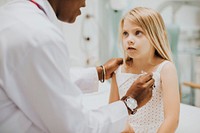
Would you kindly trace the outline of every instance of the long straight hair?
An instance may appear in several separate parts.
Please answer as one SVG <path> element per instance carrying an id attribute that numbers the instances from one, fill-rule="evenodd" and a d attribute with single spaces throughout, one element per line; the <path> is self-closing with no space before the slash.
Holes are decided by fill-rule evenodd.
<path id="1" fill-rule="evenodd" d="M 156 11 L 152 9 L 144 7 L 136 7 L 128 12 L 121 20 L 120 25 L 120 39 L 122 43 L 122 38 L 124 22 L 125 19 L 129 19 L 130 20 L 137 25 L 142 28 L 151 45 L 155 48 L 155 54 L 160 57 L 166 60 L 173 61 L 172 56 L 172 54 L 167 36 L 166 29 L 164 22 L 160 14 Z"/>

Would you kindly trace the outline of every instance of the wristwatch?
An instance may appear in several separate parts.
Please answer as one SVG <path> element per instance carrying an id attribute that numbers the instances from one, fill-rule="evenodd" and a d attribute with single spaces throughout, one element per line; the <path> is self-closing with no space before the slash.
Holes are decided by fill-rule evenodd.
<path id="1" fill-rule="evenodd" d="M 122 99 L 126 105 L 129 110 L 130 110 L 132 115 L 136 113 L 137 111 L 137 109 L 136 109 L 138 105 L 136 100 L 133 98 L 129 96 L 127 97 L 128 96 L 124 96 Z"/>

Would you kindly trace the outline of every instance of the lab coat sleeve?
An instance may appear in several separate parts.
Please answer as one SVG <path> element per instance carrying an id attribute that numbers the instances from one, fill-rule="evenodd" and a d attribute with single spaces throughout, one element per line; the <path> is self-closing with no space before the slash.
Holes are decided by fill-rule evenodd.
<path id="1" fill-rule="evenodd" d="M 90 93 L 98 91 L 99 82 L 96 68 L 94 67 L 88 68 L 72 67 L 71 69 L 70 67 L 70 72 L 71 80 L 81 89 L 83 93 Z"/>
<path id="2" fill-rule="evenodd" d="M 17 106 L 35 125 L 39 125 L 37 121 L 40 121 L 40 125 L 50 133 L 120 133 L 125 126 L 128 114 L 125 106 L 123 102 L 119 101 L 110 105 L 105 106 L 96 110 L 87 111 L 82 105 L 82 93 L 77 85 L 72 82 L 70 78 L 69 67 L 69 57 L 67 51 L 68 51 L 62 38 L 56 34 L 51 35 L 52 32 L 45 29 L 47 31 L 41 30 L 38 36 L 33 36 L 31 42 L 28 40 L 20 42 L 21 36 L 15 35 L 18 40 L 8 54 L 8 58 L 6 60 L 11 62 L 9 66 L 9 74 L 5 77 L 7 92 L 13 101 Z M 25 42 L 27 44 L 19 44 Z"/>

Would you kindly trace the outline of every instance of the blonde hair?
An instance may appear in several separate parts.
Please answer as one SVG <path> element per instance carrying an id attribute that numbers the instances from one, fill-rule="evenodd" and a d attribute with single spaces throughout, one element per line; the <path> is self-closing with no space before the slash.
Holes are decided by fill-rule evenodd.
<path id="1" fill-rule="evenodd" d="M 122 31 L 125 19 L 128 19 L 142 28 L 151 45 L 155 48 L 155 54 L 166 60 L 172 61 L 172 54 L 168 40 L 165 26 L 164 22 L 160 14 L 156 11 L 152 9 L 143 7 L 137 7 L 128 12 L 122 19 L 120 23 L 120 34 L 121 38 L 120 38 L 122 41 Z"/>

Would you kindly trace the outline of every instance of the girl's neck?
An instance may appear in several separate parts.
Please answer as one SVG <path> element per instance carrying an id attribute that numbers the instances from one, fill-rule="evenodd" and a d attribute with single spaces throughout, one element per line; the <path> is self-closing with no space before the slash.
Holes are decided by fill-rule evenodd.
<path id="1" fill-rule="evenodd" d="M 153 72 L 157 67 L 164 59 L 163 59 L 159 57 L 155 57 L 151 59 L 133 59 L 132 63 L 128 65 L 125 65 L 124 67 L 124 71 L 128 73 L 132 73 L 139 74 L 143 72 Z"/>

